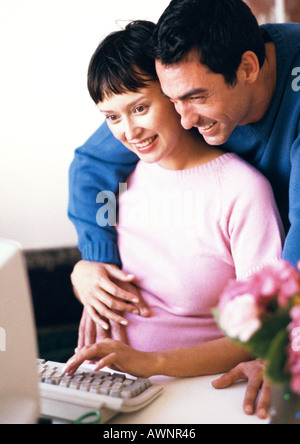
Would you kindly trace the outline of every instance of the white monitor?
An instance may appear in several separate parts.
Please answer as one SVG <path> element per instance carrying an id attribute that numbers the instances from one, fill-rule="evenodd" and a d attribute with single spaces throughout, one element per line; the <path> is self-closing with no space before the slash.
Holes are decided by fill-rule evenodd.
<path id="1" fill-rule="evenodd" d="M 39 415 L 39 396 L 37 374 L 36 359 L 38 355 L 37 342 L 30 289 L 25 261 L 20 246 L 15 243 L 0 238 L 0 424 L 20 424 L 35 423 Z"/>

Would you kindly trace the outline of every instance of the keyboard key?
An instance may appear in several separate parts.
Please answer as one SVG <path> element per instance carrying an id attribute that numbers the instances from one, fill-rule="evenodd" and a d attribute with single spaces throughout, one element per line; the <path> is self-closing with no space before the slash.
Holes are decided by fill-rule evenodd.
<path id="1" fill-rule="evenodd" d="M 95 372 L 75 372 L 75 374 L 71 376 L 65 375 L 63 371 L 64 366 L 54 363 L 39 360 L 37 363 L 39 378 L 40 382 L 65 388 L 109 396 L 126 399 L 130 399 L 135 397 L 146 390 L 152 385 L 149 380 L 141 378 L 134 379 L 128 378 L 122 374 L 99 371 Z"/>

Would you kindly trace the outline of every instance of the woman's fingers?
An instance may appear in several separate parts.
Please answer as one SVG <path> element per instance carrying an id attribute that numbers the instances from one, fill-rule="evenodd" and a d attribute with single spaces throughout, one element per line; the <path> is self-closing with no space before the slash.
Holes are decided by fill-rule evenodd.
<path id="1" fill-rule="evenodd" d="M 100 370 L 105 367 L 112 367 L 115 362 L 117 359 L 117 355 L 116 353 L 112 353 L 108 355 L 101 359 L 95 368 L 95 371 Z"/>
<path id="2" fill-rule="evenodd" d="M 95 360 L 95 361 L 99 359 L 99 357 L 97 351 L 97 347 L 95 343 L 94 345 L 90 346 L 86 346 L 82 349 L 78 351 L 77 352 L 73 357 L 69 359 L 64 370 L 64 374 L 72 375 L 78 368 L 81 365 L 86 361 L 91 361 Z"/>
<path id="3" fill-rule="evenodd" d="M 86 346 L 80 350 L 78 350 L 74 356 L 68 360 L 65 368 L 64 373 L 70 375 L 74 374 L 77 369 L 86 361 L 99 361 L 95 370 L 98 370 L 106 366 L 111 366 L 117 358 L 117 354 L 111 351 L 111 348 L 116 341 L 107 340 L 100 343 Z"/>

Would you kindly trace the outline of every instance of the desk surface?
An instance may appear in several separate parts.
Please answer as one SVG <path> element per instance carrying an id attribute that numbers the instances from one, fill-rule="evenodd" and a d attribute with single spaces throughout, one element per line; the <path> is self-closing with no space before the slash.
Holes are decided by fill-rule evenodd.
<path id="1" fill-rule="evenodd" d="M 161 377 L 152 377 L 151 382 L 164 385 L 164 391 L 160 397 L 147 407 L 138 412 L 130 414 L 120 414 L 111 420 L 109 424 L 221 424 L 268 424 L 268 421 L 259 420 L 256 416 L 249 416 L 245 415 L 242 409 L 246 387 L 246 383 L 238 383 L 234 386 L 228 389 L 222 390 L 217 390 L 212 387 L 211 382 L 217 378 L 211 376 L 195 378 L 179 379 Z"/>

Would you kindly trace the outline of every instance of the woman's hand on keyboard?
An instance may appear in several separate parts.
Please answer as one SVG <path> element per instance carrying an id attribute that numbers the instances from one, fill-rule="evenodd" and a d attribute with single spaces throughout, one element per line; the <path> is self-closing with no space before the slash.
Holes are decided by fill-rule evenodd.
<path id="1" fill-rule="evenodd" d="M 127 312 L 135 313 L 145 317 L 150 316 L 150 312 L 137 289 L 133 284 L 135 277 L 124 272 L 115 265 L 84 261 L 80 261 L 74 268 L 71 278 L 75 294 L 80 301 L 85 307 L 92 320 L 106 330 L 110 330 L 110 321 L 126 326 L 128 322 L 125 318 L 118 313 Z"/>
<path id="2" fill-rule="evenodd" d="M 65 374 L 72 375 L 78 368 L 82 364 L 86 361 L 96 361 L 98 362 L 94 370 L 99 370 L 104 367 L 108 367 L 116 371 L 130 374 L 137 377 L 148 378 L 156 373 L 155 368 L 156 362 L 158 357 L 158 353 L 142 352 L 138 351 L 118 341 L 107 339 L 99 343 L 85 347 L 77 352 L 67 363 L 65 370 Z"/>

